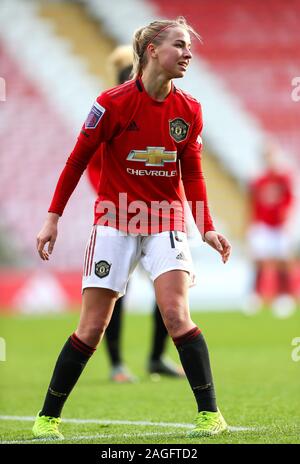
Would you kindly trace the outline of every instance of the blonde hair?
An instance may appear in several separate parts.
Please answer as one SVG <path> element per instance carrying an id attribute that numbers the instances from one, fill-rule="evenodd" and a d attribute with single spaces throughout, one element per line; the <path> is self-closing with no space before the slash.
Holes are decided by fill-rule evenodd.
<path id="1" fill-rule="evenodd" d="M 108 60 L 110 65 L 118 72 L 127 67 L 132 65 L 133 59 L 133 52 L 132 45 L 120 45 L 113 51 Z"/>
<path id="2" fill-rule="evenodd" d="M 147 26 L 142 27 L 135 32 L 133 38 L 133 65 L 132 78 L 141 75 L 142 71 L 147 63 L 147 57 L 146 53 L 147 46 L 151 43 L 158 45 L 162 43 L 168 34 L 170 27 L 176 27 L 180 26 L 190 33 L 192 33 L 198 40 L 202 41 L 200 36 L 187 22 L 183 16 L 179 16 L 174 20 L 159 20 L 152 22 Z"/>

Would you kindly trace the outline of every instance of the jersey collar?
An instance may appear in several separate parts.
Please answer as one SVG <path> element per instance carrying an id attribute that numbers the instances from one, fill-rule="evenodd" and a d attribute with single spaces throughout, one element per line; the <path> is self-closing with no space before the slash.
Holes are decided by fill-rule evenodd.
<path id="1" fill-rule="evenodd" d="M 167 96 L 164 101 L 158 101 L 152 98 L 147 92 L 144 87 L 141 77 L 139 76 L 136 80 L 136 86 L 139 91 L 139 92 L 144 93 L 147 97 L 149 99 L 154 103 L 160 105 L 165 103 L 169 98 L 172 94 L 175 94 L 177 89 L 176 88 L 172 80 L 171 83 L 171 90 L 169 94 Z"/>

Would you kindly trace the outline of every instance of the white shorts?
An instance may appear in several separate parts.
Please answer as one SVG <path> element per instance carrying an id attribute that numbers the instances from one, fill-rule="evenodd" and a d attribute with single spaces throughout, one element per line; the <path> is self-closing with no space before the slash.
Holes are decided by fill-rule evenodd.
<path id="1" fill-rule="evenodd" d="M 291 250 L 291 241 L 286 231 L 281 227 L 271 227 L 262 223 L 258 223 L 252 225 L 248 233 L 248 240 L 251 254 L 253 259 L 261 260 L 268 259 L 286 259 L 289 257 Z"/>
<path id="2" fill-rule="evenodd" d="M 188 272 L 190 279 L 190 286 L 194 285 L 194 274 L 193 265 L 186 234 L 182 232 L 168 231 L 147 236 L 135 236 L 126 234 L 116 229 L 106 226 L 94 225 L 90 237 L 88 241 L 85 253 L 84 266 L 82 284 L 82 289 L 90 287 L 108 288 L 117 292 L 122 295 L 125 294 L 128 281 L 130 276 L 138 263 L 140 261 L 144 268 L 149 275 L 152 281 L 165 272 L 173 270 L 182 270 Z"/>

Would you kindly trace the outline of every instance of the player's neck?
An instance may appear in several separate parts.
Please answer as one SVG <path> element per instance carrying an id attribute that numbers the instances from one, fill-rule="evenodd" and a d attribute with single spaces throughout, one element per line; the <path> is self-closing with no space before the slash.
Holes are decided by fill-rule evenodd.
<path id="1" fill-rule="evenodd" d="M 142 76 L 142 81 L 145 89 L 148 94 L 154 99 L 158 101 L 164 101 L 170 92 L 172 87 L 172 81 L 168 79 L 167 80 L 165 76 L 155 75 L 151 70 L 147 71 L 146 69 Z"/>

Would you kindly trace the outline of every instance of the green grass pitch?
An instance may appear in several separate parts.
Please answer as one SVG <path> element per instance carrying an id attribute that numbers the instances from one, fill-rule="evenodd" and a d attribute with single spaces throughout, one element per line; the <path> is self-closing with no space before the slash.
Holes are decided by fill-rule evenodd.
<path id="1" fill-rule="evenodd" d="M 102 344 L 90 361 L 66 404 L 60 429 L 65 436 L 65 443 L 139 444 L 234 443 L 300 443 L 300 361 L 293 360 L 292 353 L 296 348 L 291 342 L 300 335 L 300 311 L 288 320 L 278 320 L 266 311 L 253 317 L 247 317 L 237 312 L 217 313 L 193 312 L 193 319 L 203 331 L 209 346 L 219 406 L 231 429 L 229 433 L 209 439 L 193 440 L 185 439 L 185 434 L 193 420 L 196 412 L 195 403 L 187 381 L 183 379 L 150 379 L 145 370 L 150 340 L 152 323 L 150 315 L 126 314 L 123 338 L 124 356 L 129 367 L 140 378 L 137 384 L 117 385 L 108 382 L 109 369 L 105 350 Z M 0 361 L 0 439 L 2 443 L 11 442 L 29 443 L 34 442 L 31 435 L 32 419 L 41 406 L 54 364 L 62 345 L 75 328 L 78 317 L 78 313 L 66 313 L 55 316 L 1 316 L 0 321 L 0 335 L 6 342 L 6 361 Z M 168 355 L 178 361 L 177 353 L 171 342 L 168 342 Z"/>

